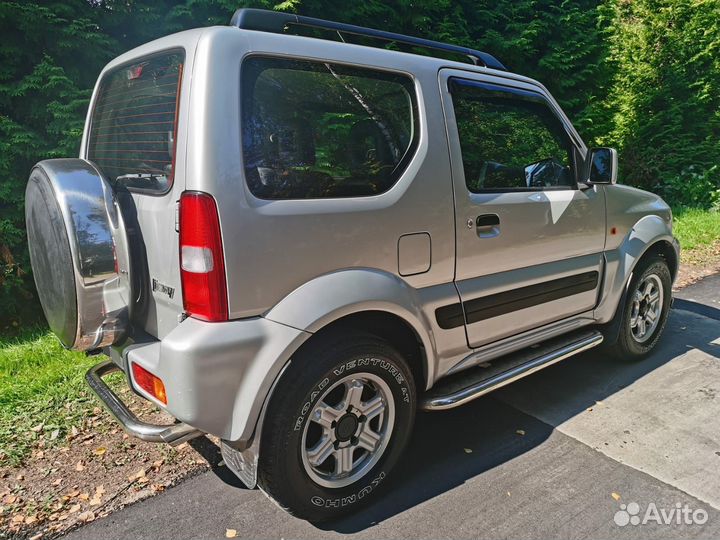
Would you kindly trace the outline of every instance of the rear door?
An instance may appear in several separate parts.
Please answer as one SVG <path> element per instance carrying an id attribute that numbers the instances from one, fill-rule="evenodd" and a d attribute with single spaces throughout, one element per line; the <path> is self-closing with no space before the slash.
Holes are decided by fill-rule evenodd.
<path id="1" fill-rule="evenodd" d="M 590 310 L 595 306 L 599 287 L 605 238 L 605 204 L 603 192 L 594 188 L 579 189 L 577 181 L 586 149 L 557 106 L 541 87 L 524 82 L 485 76 L 454 70 L 441 70 L 440 76 L 451 154 L 456 213 L 457 249 L 456 284 L 462 301 L 460 306 L 448 307 L 446 325 L 458 323 L 457 314 L 461 308 L 464 315 L 469 345 L 475 347 Z"/>
<path id="2" fill-rule="evenodd" d="M 182 77 L 186 67 L 186 53 L 180 47 L 139 57 L 111 68 L 102 75 L 94 97 L 85 140 L 84 157 L 95 164 L 104 174 L 114 189 L 125 220 L 130 247 L 132 280 L 134 298 L 130 308 L 134 325 L 157 337 L 162 337 L 177 325 L 183 309 L 180 285 L 178 243 L 176 228 L 176 204 L 184 185 L 176 180 L 183 178 L 184 148 L 177 141 L 190 77 Z"/>

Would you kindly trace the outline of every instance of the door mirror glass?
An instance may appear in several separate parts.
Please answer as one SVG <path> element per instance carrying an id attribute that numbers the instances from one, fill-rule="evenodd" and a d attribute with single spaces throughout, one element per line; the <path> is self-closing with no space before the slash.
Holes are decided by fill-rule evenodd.
<path id="1" fill-rule="evenodd" d="M 593 148 L 588 151 L 588 158 L 590 167 L 588 180 L 590 183 L 605 184 L 615 184 L 617 180 L 618 158 L 617 151 L 612 148 L 600 147 L 602 148 Z"/>

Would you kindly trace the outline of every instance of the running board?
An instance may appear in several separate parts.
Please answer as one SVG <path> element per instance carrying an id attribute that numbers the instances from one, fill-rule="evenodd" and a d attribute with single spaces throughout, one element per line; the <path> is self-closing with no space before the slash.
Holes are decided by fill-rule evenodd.
<path id="1" fill-rule="evenodd" d="M 496 359 L 489 363 L 450 376 L 438 383 L 421 398 L 419 408 L 427 411 L 448 409 L 457 407 L 537 371 L 601 344 L 604 336 L 598 331 L 590 331 L 584 330 L 550 340 L 530 348 Z"/>

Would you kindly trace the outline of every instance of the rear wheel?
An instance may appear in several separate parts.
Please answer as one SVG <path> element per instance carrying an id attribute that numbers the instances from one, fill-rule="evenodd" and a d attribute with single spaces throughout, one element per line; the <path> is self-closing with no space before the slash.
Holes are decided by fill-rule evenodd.
<path id="1" fill-rule="evenodd" d="M 634 273 L 627 292 L 625 304 L 619 308 L 618 316 L 622 317 L 617 342 L 609 347 L 610 352 L 618 358 L 630 360 L 642 358 L 654 349 L 661 336 L 667 321 L 672 298 L 671 294 L 672 278 L 666 261 L 658 256 L 640 262 Z"/>
<path id="2" fill-rule="evenodd" d="M 411 433 L 415 411 L 415 389 L 411 373 L 404 359 L 389 343 L 369 334 L 338 337 L 311 345 L 296 356 L 275 389 L 267 414 L 261 446 L 258 480 L 260 487 L 283 508 L 295 515 L 311 521 L 321 521 L 331 519 L 353 510 L 372 499 L 381 487 L 405 447 Z"/>

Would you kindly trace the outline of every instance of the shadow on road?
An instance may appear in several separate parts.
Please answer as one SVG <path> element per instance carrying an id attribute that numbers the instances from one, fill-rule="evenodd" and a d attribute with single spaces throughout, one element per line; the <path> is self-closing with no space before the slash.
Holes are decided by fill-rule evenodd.
<path id="1" fill-rule="evenodd" d="M 423 502 L 438 496 L 474 477 L 540 445 L 553 432 L 551 427 L 488 396 L 462 408 L 440 413 L 422 413 L 418 415 L 413 436 L 400 464 L 394 470 L 383 494 L 375 503 L 343 520 L 315 525 L 322 529 L 348 533 L 361 531 Z"/>
<path id="2" fill-rule="evenodd" d="M 675 298 L 674 303 L 674 309 L 684 310 L 699 314 L 720 321 L 720 309 L 713 307 L 714 306 L 698 303 L 690 300 L 679 298 Z"/>
<path id="3" fill-rule="evenodd" d="M 665 333 L 655 353 L 640 362 L 625 362 L 608 357 L 601 352 L 591 351 L 550 367 L 510 386 L 462 407 L 444 412 L 418 414 L 414 435 L 401 463 L 396 467 L 382 496 L 370 506 L 345 519 L 316 525 L 322 529 L 345 533 L 361 531 L 432 498 L 437 497 L 470 479 L 541 445 L 555 428 L 535 418 L 535 409 L 532 417 L 504 403 L 504 392 L 536 394 L 529 402 L 534 407 L 552 406 L 555 425 L 578 414 L 690 350 L 697 349 L 720 358 L 720 327 L 708 335 L 708 321 L 698 325 L 699 315 L 689 312 L 683 303 L 683 310 L 672 311 Z M 703 314 L 705 306 L 697 304 L 699 312 Z M 481 504 L 483 501 L 469 501 L 469 504 Z"/>
<path id="4" fill-rule="evenodd" d="M 384 487 L 383 494 L 372 504 L 341 520 L 316 525 L 319 529 L 347 534 L 362 531 L 433 498 L 438 497 L 478 475 L 539 447 L 551 434 L 555 426 L 577 415 L 671 361 L 693 348 L 720 358 L 720 326 L 706 318 L 707 306 L 683 300 L 672 312 L 664 335 L 655 353 L 640 362 L 625 362 L 608 357 L 600 351 L 591 351 L 562 362 L 457 409 L 442 412 L 418 413 L 414 433 L 408 448 Z M 204 437 L 196 440 L 192 445 L 211 462 L 213 472 L 225 483 L 242 488 L 242 484 L 227 467 L 219 466 L 220 458 L 218 447 Z M 536 417 L 552 418 L 552 425 L 541 421 Z M 720 310 L 715 310 L 714 316 L 720 319 Z M 483 501 L 469 501 L 480 505 Z"/>

